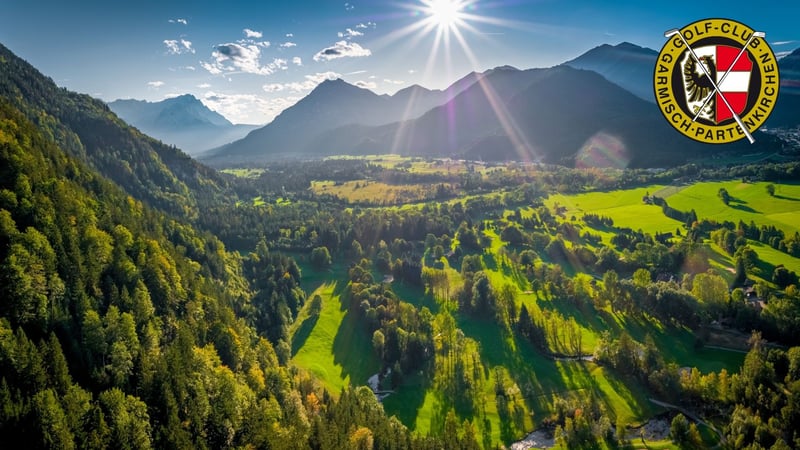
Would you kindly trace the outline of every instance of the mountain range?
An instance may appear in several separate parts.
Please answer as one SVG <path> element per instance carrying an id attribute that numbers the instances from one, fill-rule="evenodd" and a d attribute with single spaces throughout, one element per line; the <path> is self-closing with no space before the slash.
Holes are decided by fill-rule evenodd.
<path id="1" fill-rule="evenodd" d="M 128 99 L 122 99 L 111 102 L 108 105 L 115 114 L 144 133 L 160 140 L 164 143 L 177 146 L 189 154 L 194 155 L 206 150 L 217 147 L 242 138 L 251 131 L 260 127 L 255 125 L 234 125 L 223 116 L 207 107 L 193 95 L 187 94 L 157 102 Z"/>
<path id="2" fill-rule="evenodd" d="M 234 143 L 204 154 L 199 157 L 208 162 L 214 161 L 223 165 L 237 160 L 244 161 L 250 160 L 252 155 L 267 153 L 275 157 L 289 157 L 304 153 L 312 153 L 317 138 L 323 133 L 346 125 L 378 126 L 398 121 L 416 118 L 432 108 L 448 101 L 475 82 L 482 75 L 472 72 L 444 90 L 430 90 L 416 85 L 403 89 L 392 95 L 378 95 L 369 90 L 349 84 L 340 79 L 323 81 L 311 93 L 277 116 L 272 122 Z"/>
<path id="3" fill-rule="evenodd" d="M 339 80 L 323 82 L 306 97 L 285 111 L 269 124 L 251 133 L 243 139 L 199 155 L 202 161 L 213 166 L 255 162 L 278 158 L 313 157 L 336 154 L 394 153 L 435 157 L 480 158 L 490 160 L 524 160 L 575 165 L 577 160 L 596 159 L 612 165 L 650 167 L 682 163 L 690 156 L 742 149 L 752 150 L 771 145 L 772 138 L 758 132 L 756 147 L 740 143 L 724 146 L 707 145 L 688 140 L 671 128 L 653 105 L 652 74 L 658 52 L 628 43 L 601 45 L 561 65 L 549 68 L 522 70 L 506 66 L 468 75 L 443 92 L 428 91 L 415 86 L 416 103 L 408 102 L 409 95 L 381 96 Z M 791 98 L 778 107 L 770 126 L 800 124 L 800 118 Z"/>
<path id="4" fill-rule="evenodd" d="M 335 154 L 370 154 L 381 153 L 494 160 L 518 160 L 577 165 L 583 164 L 652 167 L 679 164 L 699 154 L 768 148 L 775 138 L 759 132 L 755 147 L 741 142 L 724 146 L 706 145 L 687 140 L 669 126 L 647 96 L 657 52 L 628 43 L 602 45 L 560 65 L 549 68 L 521 70 L 507 66 L 469 74 L 443 90 L 431 90 L 415 85 L 391 95 L 379 95 L 340 80 L 327 80 L 268 124 L 256 129 L 236 126 L 189 94 L 155 103 L 122 99 L 106 105 L 97 100 L 62 89 L 2 46 L 3 63 L 15 66 L 0 75 L 0 91 L 11 98 L 28 97 L 28 104 L 23 109 L 36 122 L 47 116 L 58 119 L 48 125 L 77 156 L 85 156 L 94 167 L 108 167 L 107 173 L 128 190 L 152 198 L 155 203 L 172 203 L 175 193 L 186 193 L 189 186 L 215 191 L 224 182 L 203 164 L 218 167 L 288 158 L 312 158 Z M 782 78 L 780 99 L 766 127 L 795 127 L 800 125 L 800 49 L 778 60 Z M 141 183 L 136 171 L 149 171 L 143 178 L 160 180 L 157 190 Z M 133 144 L 130 154 L 108 144 L 116 139 Z M 173 173 L 155 174 L 163 162 Z M 197 163 L 174 146 L 194 155 L 204 164 Z M 230 143 L 202 152 L 201 140 L 205 148 L 224 142 Z M 156 158 L 151 166 L 133 162 Z M 78 119 L 78 109 L 93 113 Z M 139 129 L 129 128 L 118 116 Z M 151 134 L 163 142 L 152 140 L 144 134 Z"/>

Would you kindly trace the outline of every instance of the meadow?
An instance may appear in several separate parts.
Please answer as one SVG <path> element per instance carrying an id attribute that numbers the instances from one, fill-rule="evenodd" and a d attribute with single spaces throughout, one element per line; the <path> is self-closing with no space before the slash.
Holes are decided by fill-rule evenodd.
<path id="1" fill-rule="evenodd" d="M 789 236 L 800 231 L 800 184 L 775 184 L 775 196 L 768 195 L 765 182 L 745 183 L 738 181 L 716 181 L 702 182 L 689 185 L 651 185 L 632 189 L 602 192 L 591 192 L 571 195 L 551 194 L 545 202 L 548 207 L 560 206 L 565 208 L 564 218 L 575 216 L 578 220 L 584 214 L 596 214 L 612 218 L 616 227 L 626 227 L 652 234 L 672 232 L 684 228 L 682 223 L 664 215 L 660 207 L 641 201 L 646 194 L 663 197 L 670 206 L 681 211 L 695 210 L 699 219 L 751 223 L 759 225 L 775 226 Z M 790 270 L 800 273 L 800 259 L 791 256 L 758 242 L 750 241 L 750 245 L 755 249 L 761 259 L 771 266 L 783 265 Z M 733 260 L 718 247 L 710 246 L 718 255 L 712 264 L 724 271 L 733 268 Z M 725 205 L 717 194 L 722 187 L 731 194 L 730 205 Z M 603 242 L 608 245 L 614 233 L 601 230 L 591 230 L 603 237 Z M 764 281 L 769 281 L 769 274 L 765 274 Z"/>
<path id="2" fill-rule="evenodd" d="M 432 197 L 432 191 L 430 186 L 415 184 L 390 184 L 378 181 L 368 180 L 361 180 L 337 183 L 332 181 L 313 181 L 310 189 L 318 194 L 328 194 L 346 200 L 352 203 L 374 203 L 380 199 L 381 204 L 390 205 L 417 202 Z"/>

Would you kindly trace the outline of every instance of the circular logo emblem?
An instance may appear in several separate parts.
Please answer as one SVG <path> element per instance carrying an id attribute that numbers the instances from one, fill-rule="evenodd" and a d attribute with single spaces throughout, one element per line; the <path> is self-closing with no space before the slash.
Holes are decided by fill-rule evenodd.
<path id="1" fill-rule="evenodd" d="M 666 32 L 667 41 L 659 53 L 654 73 L 654 90 L 656 103 L 666 119 L 676 130 L 696 141 L 717 144 L 733 142 L 745 138 L 754 143 L 752 133 L 763 124 L 775 106 L 779 89 L 779 77 L 777 59 L 765 39 L 765 34 L 736 21 L 725 19 L 704 19 Z"/>

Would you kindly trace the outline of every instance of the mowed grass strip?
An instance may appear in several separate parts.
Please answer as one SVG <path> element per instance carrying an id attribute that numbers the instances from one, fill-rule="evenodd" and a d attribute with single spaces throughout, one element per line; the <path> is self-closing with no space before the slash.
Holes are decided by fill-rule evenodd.
<path id="1" fill-rule="evenodd" d="M 337 395 L 347 385 L 366 385 L 368 377 L 377 372 L 379 367 L 370 340 L 362 325 L 342 306 L 342 299 L 338 292 L 336 281 L 322 284 L 308 298 L 318 295 L 322 298 L 322 308 L 317 318 L 308 315 L 305 307 L 293 328 L 293 363 L 297 366 L 313 373 L 332 394 Z"/>

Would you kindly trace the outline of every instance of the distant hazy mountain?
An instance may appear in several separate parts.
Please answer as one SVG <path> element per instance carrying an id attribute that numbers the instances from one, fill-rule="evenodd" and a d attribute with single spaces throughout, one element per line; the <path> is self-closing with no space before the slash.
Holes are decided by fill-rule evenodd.
<path id="1" fill-rule="evenodd" d="M 456 155 L 466 150 L 468 144 L 480 139 L 500 126 L 500 116 L 507 116 L 506 105 L 515 95 L 529 86 L 534 80 L 547 74 L 549 69 L 520 70 L 506 65 L 484 72 L 480 80 L 446 103 L 430 110 L 419 118 L 378 127 L 351 126 L 333 130 L 318 137 L 309 149 L 332 154 L 349 152 L 362 153 L 381 153 L 390 152 L 423 155 Z"/>
<path id="2" fill-rule="evenodd" d="M 647 101 L 654 102 L 653 83 L 653 72 L 658 52 L 654 50 L 626 42 L 614 46 L 606 44 L 594 48 L 574 59 L 563 63 L 575 68 L 595 71 L 610 81 L 620 86 Z"/>
<path id="3" fill-rule="evenodd" d="M 789 128 L 800 127 L 800 47 L 790 54 L 785 56 L 778 61 L 780 73 L 781 83 L 778 100 L 776 106 L 766 123 L 767 127 L 785 127 Z"/>
<path id="4" fill-rule="evenodd" d="M 593 72 L 564 66 L 522 71 L 505 68 L 497 69 L 446 104 L 433 109 L 418 119 L 379 127 L 345 127 L 326 133 L 318 141 L 332 147 L 334 153 L 379 153 L 391 151 L 409 155 L 462 157 L 470 159 L 539 161 L 569 165 L 656 167 L 685 162 L 688 157 L 743 148 L 747 145 L 714 146 L 690 141 L 671 128 L 652 104 L 641 99 Z M 759 132 L 757 145 L 765 145 L 773 139 Z"/>
<path id="5" fill-rule="evenodd" d="M 245 138 L 201 155 L 201 159 L 210 163 L 227 163 L 237 161 L 258 161 L 266 158 L 289 157 L 310 151 L 309 146 L 322 133 L 346 125 L 357 125 L 375 126 L 415 118 L 434 107 L 444 103 L 472 84 L 483 75 L 472 72 L 444 90 L 431 90 L 415 85 L 399 91 L 393 95 L 378 95 L 369 90 L 352 85 L 340 79 L 324 81 L 304 98 L 277 116 L 271 123 L 250 133 Z M 325 148 L 317 148 L 313 151 L 326 152 Z"/>
<path id="6" fill-rule="evenodd" d="M 195 154 L 239 139 L 258 127 L 251 125 L 234 125 L 217 112 L 211 110 L 195 97 L 187 94 L 157 102 L 150 102 L 139 100 L 117 100 L 109 103 L 109 107 L 120 117 L 143 132 L 164 142 L 178 147 L 190 154 Z"/>

